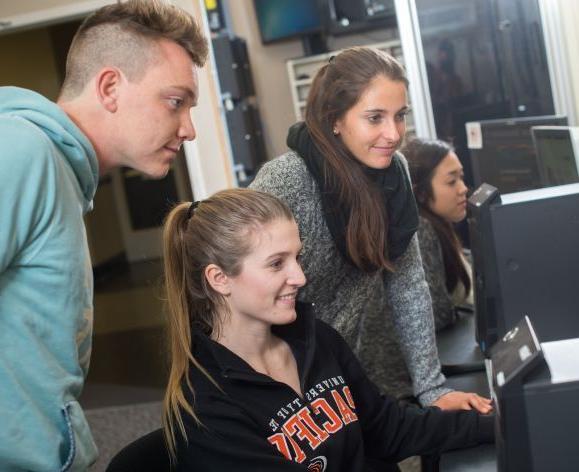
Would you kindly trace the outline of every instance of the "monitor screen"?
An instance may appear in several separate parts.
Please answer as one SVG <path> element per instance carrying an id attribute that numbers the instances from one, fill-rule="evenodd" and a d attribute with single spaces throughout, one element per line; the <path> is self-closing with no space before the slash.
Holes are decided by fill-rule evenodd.
<path id="1" fill-rule="evenodd" d="M 317 1 L 311 0 L 254 0 L 254 5 L 263 43 L 269 43 L 281 40 L 288 39 L 321 31 L 321 17 Z"/>
<path id="2" fill-rule="evenodd" d="M 544 125 L 561 126 L 567 126 L 567 118 L 563 116 L 541 116 L 535 117 L 497 119 L 466 123 L 468 144 L 473 174 L 473 183 L 476 188 L 483 183 L 487 183 L 497 188 L 502 193 L 508 193 L 540 188 L 545 186 L 542 181 L 531 132 L 531 127 Z"/>
<path id="3" fill-rule="evenodd" d="M 561 185 L 572 183 L 579 182 L 579 175 L 578 166 L 579 154 L 576 149 L 579 137 L 579 128 L 568 127 L 564 126 L 534 126 L 532 130 L 533 139 L 538 157 L 539 169 L 543 183 L 547 186 Z"/>

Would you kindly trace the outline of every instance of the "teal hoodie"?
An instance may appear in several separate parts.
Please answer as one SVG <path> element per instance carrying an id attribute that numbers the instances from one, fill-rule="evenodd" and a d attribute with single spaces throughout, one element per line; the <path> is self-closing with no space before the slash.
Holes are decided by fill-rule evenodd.
<path id="1" fill-rule="evenodd" d="M 93 302 L 92 272 L 82 216 L 91 208 L 98 181 L 98 164 L 92 144 L 57 105 L 34 92 L 14 87 L 0 87 L 0 472 L 33 471 L 84 470 L 96 459 L 96 448 L 84 415 L 77 401 L 87 372 L 91 349 Z"/>

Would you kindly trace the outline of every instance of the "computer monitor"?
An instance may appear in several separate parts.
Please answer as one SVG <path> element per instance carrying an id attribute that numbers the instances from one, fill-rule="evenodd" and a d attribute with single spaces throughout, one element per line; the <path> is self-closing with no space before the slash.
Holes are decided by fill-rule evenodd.
<path id="1" fill-rule="evenodd" d="M 525 317 L 494 345 L 491 351 L 491 360 L 487 364 L 491 382 L 491 392 L 495 407 L 495 421 L 497 470 L 501 472 L 522 471 L 552 471 L 570 472 L 576 470 L 579 457 L 576 432 L 579 421 L 579 410 L 575 407 L 579 396 L 579 365 L 577 361 L 579 353 L 579 338 L 543 342 L 535 331 L 529 319 Z"/>
<path id="2" fill-rule="evenodd" d="M 322 28 L 322 23 L 321 14 L 318 2 L 311 0 L 254 0 L 255 10 L 263 44 L 268 44 L 274 42 L 298 37 L 321 32 Z"/>
<path id="3" fill-rule="evenodd" d="M 335 36 L 347 34 L 360 33 L 375 29 L 395 28 L 397 24 L 396 19 L 395 0 L 321 0 L 323 20 L 325 28 L 330 35 Z"/>
<path id="4" fill-rule="evenodd" d="M 534 146 L 537 154 L 540 176 L 544 186 L 561 185 L 572 183 L 579 182 L 579 127 L 555 126 L 533 126 L 531 129 Z"/>
<path id="5" fill-rule="evenodd" d="M 490 347 L 498 340 L 496 314 L 497 310 L 496 305 L 499 290 L 497 277 L 496 260 L 494 256 L 494 241 L 490 236 L 492 225 L 490 207 L 500 204 L 501 200 L 498 189 L 488 184 L 483 184 L 472 193 L 467 202 L 468 215 L 467 219 L 470 239 L 470 246 L 473 264 L 473 288 L 475 308 L 475 337 L 483 353 L 487 354 Z"/>
<path id="6" fill-rule="evenodd" d="M 543 116 L 486 120 L 466 123 L 467 139 L 467 145 L 470 155 L 474 188 L 479 187 L 483 183 L 487 183 L 495 187 L 503 194 L 539 188 L 545 186 L 542 182 L 531 132 L 532 126 L 567 126 L 567 118 L 563 116 L 550 116 Z"/>
<path id="7" fill-rule="evenodd" d="M 476 321 L 476 338 L 483 352 L 487 353 L 490 346 L 521 318 L 526 315 L 532 322 L 540 338 L 545 341 L 579 337 L 579 216 L 579 183 L 571 184 L 501 195 L 495 187 L 485 184 L 475 191 L 468 201 L 468 219 L 472 251 Z"/>

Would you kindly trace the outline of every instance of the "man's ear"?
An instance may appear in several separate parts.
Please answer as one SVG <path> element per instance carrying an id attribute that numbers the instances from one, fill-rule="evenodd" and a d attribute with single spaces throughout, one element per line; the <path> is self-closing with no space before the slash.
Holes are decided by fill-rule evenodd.
<path id="1" fill-rule="evenodd" d="M 205 269 L 204 274 L 210 286 L 217 292 L 224 296 L 229 295 L 231 291 L 229 284 L 230 280 L 228 276 L 224 273 L 220 267 L 214 264 L 209 264 Z"/>
<path id="2" fill-rule="evenodd" d="M 117 68 L 111 67 L 107 67 L 100 70 L 95 78 L 95 82 L 97 97 L 102 106 L 111 113 L 117 112 L 119 93 L 120 87 L 124 78 L 121 71 Z"/>

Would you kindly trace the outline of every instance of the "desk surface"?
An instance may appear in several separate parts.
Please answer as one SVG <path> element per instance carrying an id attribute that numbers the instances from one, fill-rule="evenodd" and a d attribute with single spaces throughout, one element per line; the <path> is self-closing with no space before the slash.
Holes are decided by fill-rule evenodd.
<path id="1" fill-rule="evenodd" d="M 437 345 L 441 364 L 445 366 L 476 363 L 484 361 L 484 357 L 477 344 L 475 338 L 475 314 L 462 312 L 458 316 L 457 321 L 455 324 L 442 330 L 436 334 Z"/>
<path id="2" fill-rule="evenodd" d="M 455 390 L 467 392 L 473 392 L 488 398 L 490 395 L 486 372 L 482 371 L 482 372 L 469 373 L 460 375 L 448 376 L 444 385 Z"/>
<path id="3" fill-rule="evenodd" d="M 495 449 L 494 444 L 485 444 L 472 448 L 464 449 L 442 454 L 439 466 L 440 472 L 497 472 L 497 467 Z"/>

